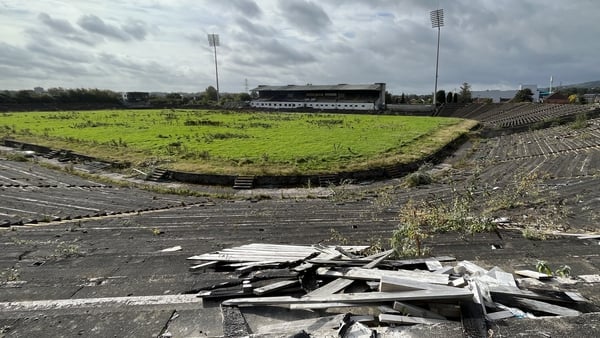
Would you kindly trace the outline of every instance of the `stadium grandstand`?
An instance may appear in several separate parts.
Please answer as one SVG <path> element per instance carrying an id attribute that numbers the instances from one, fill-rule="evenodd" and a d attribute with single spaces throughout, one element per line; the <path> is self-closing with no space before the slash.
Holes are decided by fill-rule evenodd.
<path id="1" fill-rule="evenodd" d="M 327 110 L 372 111 L 385 109 L 385 97 L 386 87 L 385 83 L 374 83 L 376 84 L 360 85 L 343 84 L 333 85 L 301 85 L 271 86 L 261 85 L 251 91 L 258 93 L 258 97 L 250 102 L 251 107 L 263 109 L 304 109 Z"/>

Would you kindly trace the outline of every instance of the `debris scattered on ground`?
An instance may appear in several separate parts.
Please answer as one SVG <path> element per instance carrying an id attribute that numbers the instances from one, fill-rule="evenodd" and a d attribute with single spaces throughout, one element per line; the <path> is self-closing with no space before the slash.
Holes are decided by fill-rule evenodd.
<path id="1" fill-rule="evenodd" d="M 594 311 L 595 306 L 572 289 L 568 291 L 557 289 L 555 282 L 551 288 L 542 288 L 543 284 L 553 282 L 554 276 L 534 271 L 522 270 L 513 273 L 527 278 L 515 279 L 514 275 L 497 267 L 488 270 L 469 261 L 456 262 L 453 257 L 437 257 L 400 260 L 390 259 L 392 250 L 369 255 L 362 255 L 368 246 L 309 246 L 266 244 L 251 244 L 187 258 L 193 263 L 189 271 L 201 272 L 207 269 L 229 273 L 230 278 L 221 283 L 201 286 L 197 290 L 204 303 L 220 303 L 225 315 L 232 308 L 243 310 L 254 307 L 271 307 L 275 310 L 298 311 L 309 311 L 312 316 L 278 322 L 274 319 L 267 324 L 245 323 L 251 337 L 281 335 L 359 337 L 375 337 L 382 334 L 393 334 L 415 324 L 434 325 L 462 325 L 465 332 L 486 336 L 488 322 L 514 317 L 520 318 L 542 316 L 576 316 L 582 313 Z M 224 314 L 224 327 L 228 325 L 228 319 Z M 234 319 L 239 327 L 240 315 Z"/>
<path id="2" fill-rule="evenodd" d="M 174 252 L 183 250 L 181 246 L 175 246 L 174 247 L 166 248 L 159 251 L 161 252 Z"/>

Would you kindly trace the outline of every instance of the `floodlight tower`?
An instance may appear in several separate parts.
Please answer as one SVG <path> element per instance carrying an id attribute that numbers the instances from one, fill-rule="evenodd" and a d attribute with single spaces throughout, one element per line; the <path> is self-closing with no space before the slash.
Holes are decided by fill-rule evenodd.
<path id="1" fill-rule="evenodd" d="M 214 51 L 215 70 L 216 80 L 217 101 L 217 104 L 219 101 L 219 85 L 218 74 L 217 53 L 217 49 L 216 47 L 220 45 L 219 35 L 217 34 L 208 34 L 208 39 L 210 48 L 211 47 L 213 47 Z"/>
<path id="2" fill-rule="evenodd" d="M 440 38 L 441 27 L 444 26 L 444 16 L 443 9 L 438 9 L 430 12 L 430 16 L 432 25 L 432 28 L 438 28 L 437 45 L 436 63 L 435 80 L 434 93 L 433 98 L 433 102 L 434 108 L 436 105 L 437 88 L 438 76 L 439 54 Z"/>

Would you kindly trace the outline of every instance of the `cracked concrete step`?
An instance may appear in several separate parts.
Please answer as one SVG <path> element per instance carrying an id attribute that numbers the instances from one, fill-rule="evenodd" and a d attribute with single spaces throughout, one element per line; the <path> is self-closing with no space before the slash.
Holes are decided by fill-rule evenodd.
<path id="1" fill-rule="evenodd" d="M 155 168 L 146 180 L 148 181 L 152 181 L 156 182 L 167 178 L 169 171 L 165 169 L 157 168 Z"/>
<path id="2" fill-rule="evenodd" d="M 233 188 L 236 189 L 252 189 L 254 184 L 254 181 L 255 177 L 253 176 L 237 176 L 234 182 Z"/>

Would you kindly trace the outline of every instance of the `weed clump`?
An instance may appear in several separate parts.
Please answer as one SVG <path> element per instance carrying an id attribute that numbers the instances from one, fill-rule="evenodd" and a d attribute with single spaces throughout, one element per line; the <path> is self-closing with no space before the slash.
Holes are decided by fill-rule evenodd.
<path id="1" fill-rule="evenodd" d="M 433 179 L 431 175 L 425 172 L 418 171 L 408 175 L 405 180 L 405 186 L 410 187 L 414 187 L 424 185 L 428 185 L 432 183 Z"/>
<path id="2" fill-rule="evenodd" d="M 588 125 L 588 121 L 587 114 L 584 112 L 577 115 L 575 121 L 571 124 L 571 128 L 576 130 L 586 128 Z"/>

